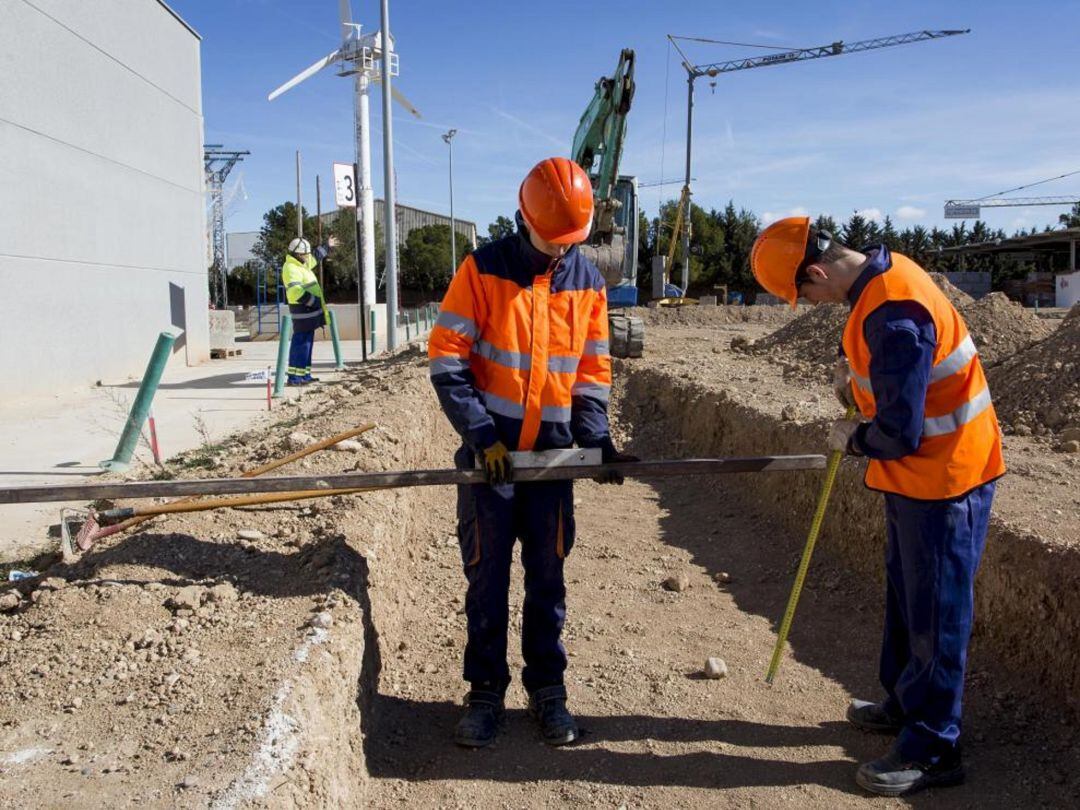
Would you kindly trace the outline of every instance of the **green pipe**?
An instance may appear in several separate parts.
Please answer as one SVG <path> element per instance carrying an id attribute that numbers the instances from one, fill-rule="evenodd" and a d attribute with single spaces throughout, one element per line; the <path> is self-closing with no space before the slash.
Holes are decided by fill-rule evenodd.
<path id="1" fill-rule="evenodd" d="M 370 353 L 374 354 L 376 351 L 376 313 L 373 307 L 370 313 Z"/>
<path id="2" fill-rule="evenodd" d="M 169 332 L 160 332 L 122 433 L 112 458 L 108 460 L 100 462 L 99 466 L 107 471 L 122 472 L 127 470 L 158 387 L 163 372 L 176 339 L 177 335 Z"/>
<path id="3" fill-rule="evenodd" d="M 335 313 L 333 309 L 328 308 L 329 324 L 335 358 L 335 370 L 342 370 L 346 368 L 342 358 L 342 351 L 340 343 L 339 332 Z"/>
<path id="4" fill-rule="evenodd" d="M 274 383 L 273 398 L 283 397 L 286 380 L 287 361 L 292 334 L 292 318 L 287 314 L 282 317 L 279 333 L 279 341 L 277 362 Z"/>

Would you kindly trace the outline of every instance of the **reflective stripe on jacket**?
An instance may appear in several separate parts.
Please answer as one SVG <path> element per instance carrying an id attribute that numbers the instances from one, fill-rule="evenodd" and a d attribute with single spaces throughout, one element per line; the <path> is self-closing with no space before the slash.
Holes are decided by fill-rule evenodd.
<path id="1" fill-rule="evenodd" d="M 523 232 L 489 244 L 466 257 L 450 285 L 429 340 L 430 377 L 444 409 L 455 428 L 473 449 L 482 450 L 500 439 L 512 450 L 539 450 L 572 446 L 597 447 L 609 440 L 607 408 L 611 384 L 606 291 L 598 270 L 573 247 L 561 260 L 550 259 L 534 249 Z"/>
<path id="2" fill-rule="evenodd" d="M 322 290 L 314 271 L 317 263 L 310 254 L 303 264 L 291 254 L 286 257 L 282 269 L 281 276 L 295 333 L 313 331 L 327 323 Z"/>
<path id="3" fill-rule="evenodd" d="M 923 306 L 933 319 L 936 339 L 919 444 L 914 452 L 893 460 L 870 459 L 865 479 L 868 487 L 923 500 L 944 500 L 958 497 L 1004 473 L 1000 430 L 983 369 L 975 346 L 960 315 L 925 271 L 908 258 L 893 252 L 889 269 L 871 278 L 853 305 L 843 336 L 843 349 L 851 368 L 853 393 L 860 411 L 868 420 L 875 417 L 874 381 L 870 372 L 871 355 L 864 331 L 867 318 L 886 302 L 914 301 Z"/>

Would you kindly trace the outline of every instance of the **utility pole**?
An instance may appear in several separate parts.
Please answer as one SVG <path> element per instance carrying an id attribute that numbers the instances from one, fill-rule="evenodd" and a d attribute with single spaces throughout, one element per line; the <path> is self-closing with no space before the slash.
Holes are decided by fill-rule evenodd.
<path id="1" fill-rule="evenodd" d="M 454 205 L 453 182 L 453 156 L 452 140 L 457 133 L 457 129 L 451 129 L 446 133 L 441 136 L 449 148 L 449 180 L 450 202 L 450 225 L 451 247 L 451 275 L 453 276 L 456 272 L 457 267 Z"/>
<path id="2" fill-rule="evenodd" d="M 227 305 L 227 270 L 225 252 L 224 206 L 223 193 L 224 181 L 235 165 L 251 152 L 246 150 L 240 151 L 224 150 L 220 144 L 207 144 L 204 148 L 204 169 L 206 184 L 212 200 L 212 232 L 211 236 L 213 260 L 209 275 L 210 299 L 215 308 L 224 309 Z"/>
<path id="3" fill-rule="evenodd" d="M 689 279 L 690 249 L 690 215 L 692 207 L 690 190 L 692 143 L 692 124 L 694 81 L 704 75 L 713 78 L 723 73 L 809 60 L 919 42 L 969 33 L 971 29 L 931 31 L 927 30 L 848 43 L 837 41 L 827 45 L 809 48 L 800 48 L 758 56 L 701 65 L 694 65 L 675 40 L 690 40 L 710 42 L 714 44 L 736 44 L 690 37 L 667 35 L 669 41 L 682 58 L 682 66 L 687 73 L 688 90 L 687 105 L 686 163 L 684 192 L 685 206 L 684 212 L 685 228 L 683 235 L 683 264 L 681 278 L 685 295 Z"/>
<path id="4" fill-rule="evenodd" d="M 323 244 L 322 232 L 321 191 L 319 174 L 316 174 L 316 211 L 317 233 L 316 241 L 319 246 Z M 319 282 L 320 286 L 325 296 L 324 266 L 324 262 L 322 256 L 318 259 L 319 273 Z"/>
<path id="5" fill-rule="evenodd" d="M 297 237 L 303 237 L 303 219 L 301 193 L 301 163 L 300 150 L 296 150 L 296 201 L 297 223 Z"/>
<path id="6" fill-rule="evenodd" d="M 386 292 L 387 314 L 387 349 L 392 352 L 397 348 L 398 284 L 396 229 L 396 206 L 393 162 L 392 105 L 392 85 L 390 51 L 391 47 L 388 0 L 381 0 L 382 68 L 382 92 L 384 159 L 384 184 L 386 235 Z"/>

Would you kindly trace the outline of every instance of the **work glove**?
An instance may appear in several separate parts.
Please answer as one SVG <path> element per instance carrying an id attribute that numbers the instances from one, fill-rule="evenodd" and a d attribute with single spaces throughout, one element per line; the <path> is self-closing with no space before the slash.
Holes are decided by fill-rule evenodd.
<path id="1" fill-rule="evenodd" d="M 833 369 L 833 389 L 837 399 L 845 409 L 856 406 L 852 386 L 850 367 L 846 357 L 839 357 Z"/>
<path id="2" fill-rule="evenodd" d="M 853 438 L 862 421 L 855 419 L 839 419 L 834 422 L 830 430 L 828 441 L 828 446 L 830 450 L 853 455 L 863 455 L 854 447 Z"/>
<path id="3" fill-rule="evenodd" d="M 633 455 L 619 452 L 614 445 L 609 439 L 605 444 L 601 446 L 602 452 L 602 463 L 638 462 L 641 459 Z M 610 470 L 602 473 L 594 478 L 597 483 L 622 485 L 624 482 L 624 476 L 620 473 L 614 470 Z"/>
<path id="4" fill-rule="evenodd" d="M 512 483 L 513 469 L 512 458 L 508 449 L 500 440 L 482 451 L 482 463 L 486 481 L 490 485 L 494 486 Z"/>

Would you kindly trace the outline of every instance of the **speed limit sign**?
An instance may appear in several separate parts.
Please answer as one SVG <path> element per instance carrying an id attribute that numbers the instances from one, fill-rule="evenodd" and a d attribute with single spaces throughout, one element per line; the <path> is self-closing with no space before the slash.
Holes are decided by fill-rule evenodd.
<path id="1" fill-rule="evenodd" d="M 333 167 L 335 186 L 335 199 L 338 207 L 357 207 L 357 195 L 353 164 L 334 162 Z"/>

